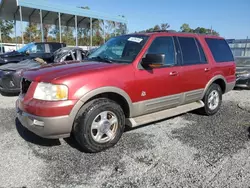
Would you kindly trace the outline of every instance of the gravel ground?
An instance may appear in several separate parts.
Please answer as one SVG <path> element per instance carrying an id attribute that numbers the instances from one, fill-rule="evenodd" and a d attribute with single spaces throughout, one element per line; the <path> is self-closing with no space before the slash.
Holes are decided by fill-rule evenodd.
<path id="1" fill-rule="evenodd" d="M 21 126 L 15 119 L 15 111 L 14 106 L 16 97 L 6 97 L 0 96 L 0 119 L 1 123 L 0 130 L 0 187 L 106 187 L 228 187 L 250 187 L 250 141 L 249 137 L 250 117 L 250 91 L 231 91 L 223 97 L 223 104 L 221 110 L 216 115 L 211 117 L 201 116 L 194 113 L 189 113 L 135 129 L 126 131 L 117 145 L 107 151 L 96 154 L 80 153 L 73 139 L 50 140 L 39 138 Z"/>

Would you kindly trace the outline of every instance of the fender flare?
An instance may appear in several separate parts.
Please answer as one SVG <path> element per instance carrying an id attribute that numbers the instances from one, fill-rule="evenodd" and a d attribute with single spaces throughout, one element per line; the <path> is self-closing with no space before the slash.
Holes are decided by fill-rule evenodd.
<path id="1" fill-rule="evenodd" d="M 129 107 L 130 113 L 131 115 L 132 106 L 132 102 L 128 94 L 123 90 L 117 87 L 111 86 L 104 86 L 106 87 L 101 87 L 90 91 L 84 94 L 78 101 L 74 106 L 72 110 L 71 111 L 70 116 L 73 118 L 75 118 L 78 112 L 83 105 L 90 99 L 95 96 L 103 93 L 107 93 L 109 92 L 117 94 L 123 97 L 127 103 Z"/>
<path id="2" fill-rule="evenodd" d="M 224 82 L 227 88 L 227 82 L 225 78 L 221 75 L 217 75 L 215 76 L 209 80 L 209 81 L 206 85 L 202 95 L 202 99 L 203 98 L 206 92 L 210 86 L 213 82 L 219 79 L 222 79 Z"/>

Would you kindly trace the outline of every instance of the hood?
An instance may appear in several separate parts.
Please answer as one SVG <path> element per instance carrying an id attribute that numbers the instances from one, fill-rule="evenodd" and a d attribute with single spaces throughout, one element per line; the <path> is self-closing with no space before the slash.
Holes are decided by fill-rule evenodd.
<path id="1" fill-rule="evenodd" d="M 5 58 L 17 56 L 23 55 L 24 54 L 17 52 L 19 51 L 11 51 L 13 52 L 9 52 L 2 54 L 0 54 L 0 58 Z"/>
<path id="2" fill-rule="evenodd" d="M 0 66 L 0 70 L 4 70 L 15 71 L 22 69 L 26 69 L 25 70 L 32 68 L 38 68 L 40 67 L 39 63 L 33 60 L 27 59 L 29 60 L 25 60 L 18 63 L 11 63 Z"/>
<path id="3" fill-rule="evenodd" d="M 30 80 L 41 82 L 39 81 L 48 82 L 58 79 L 62 77 L 85 73 L 90 72 L 101 70 L 113 67 L 121 66 L 123 64 L 118 64 L 112 63 L 114 64 L 91 61 L 85 61 L 81 62 L 78 61 L 74 62 L 65 62 L 61 63 L 49 64 L 38 69 L 29 70 L 24 72 L 24 77 Z"/>

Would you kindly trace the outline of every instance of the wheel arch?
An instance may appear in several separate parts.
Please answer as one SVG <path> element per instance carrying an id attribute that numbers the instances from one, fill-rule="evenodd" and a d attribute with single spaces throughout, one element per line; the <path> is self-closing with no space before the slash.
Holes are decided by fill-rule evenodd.
<path id="1" fill-rule="evenodd" d="M 119 104 L 122 108 L 124 112 L 126 117 L 130 117 L 131 113 L 132 106 L 132 102 L 128 94 L 123 90 L 119 88 L 110 86 L 106 86 L 108 87 L 103 87 L 92 90 L 88 92 L 80 98 L 80 100 L 76 103 L 71 112 L 72 119 L 73 118 L 74 118 L 82 107 L 83 106 L 90 101 L 98 98 L 102 98 L 104 97 L 113 100 Z"/>
<path id="2" fill-rule="evenodd" d="M 221 75 L 217 75 L 215 76 L 211 79 L 209 81 L 206 85 L 203 93 L 202 98 L 203 98 L 209 87 L 214 83 L 218 84 L 221 88 L 222 90 L 222 94 L 226 93 L 227 91 L 227 83 L 225 78 Z"/>

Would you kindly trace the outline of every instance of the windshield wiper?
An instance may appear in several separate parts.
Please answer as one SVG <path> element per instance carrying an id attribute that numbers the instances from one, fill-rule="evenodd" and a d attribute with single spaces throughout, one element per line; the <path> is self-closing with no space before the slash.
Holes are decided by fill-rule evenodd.
<path id="1" fill-rule="evenodd" d="M 109 63 L 114 63 L 114 61 L 112 61 L 112 60 L 108 58 L 105 58 L 98 56 L 96 57 L 88 58 L 93 60 L 94 59 L 95 59 L 99 61 L 101 61 Z"/>

